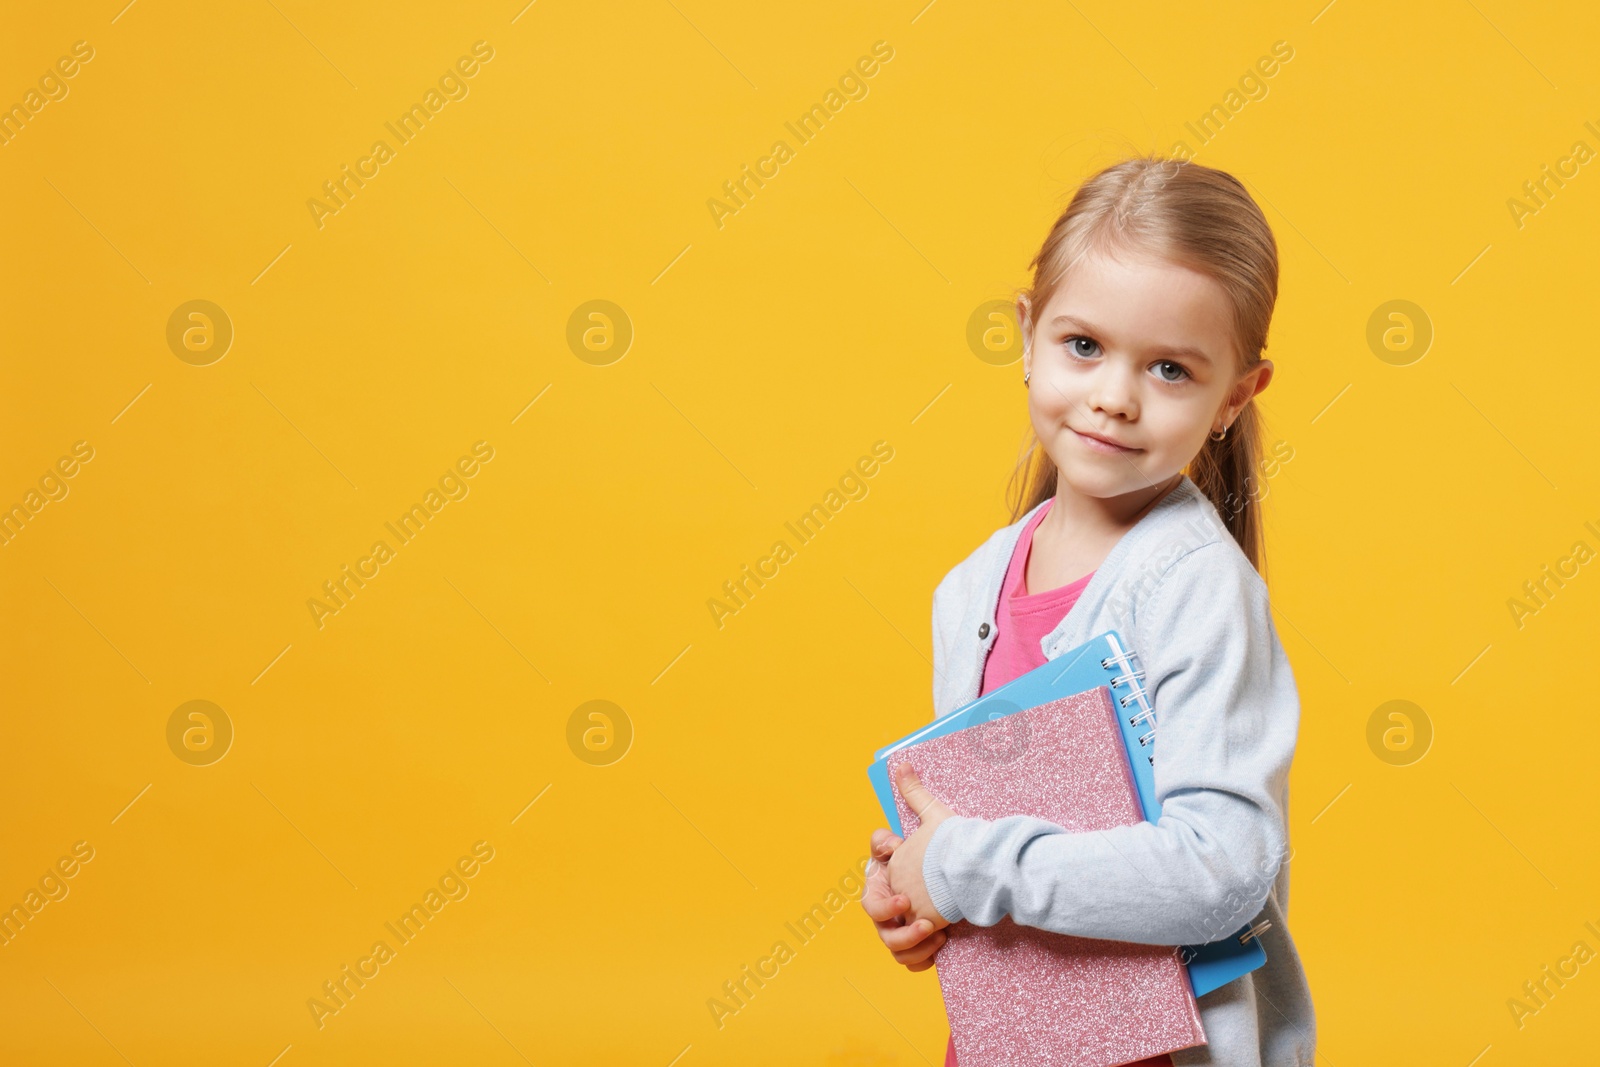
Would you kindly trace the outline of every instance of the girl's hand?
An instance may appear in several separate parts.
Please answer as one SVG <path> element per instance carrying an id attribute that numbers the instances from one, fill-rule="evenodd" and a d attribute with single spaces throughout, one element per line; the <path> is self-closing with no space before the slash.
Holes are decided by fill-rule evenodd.
<path id="1" fill-rule="evenodd" d="M 933 905 L 923 878 L 923 862 L 928 844 L 940 823 L 955 814 L 949 807 L 932 796 L 921 784 L 908 762 L 897 766 L 896 778 L 900 794 L 918 815 L 920 820 L 918 829 L 894 849 L 888 863 L 888 880 L 893 891 L 909 899 L 909 914 L 905 917 L 909 925 L 927 921 L 933 931 L 949 925 Z"/>
<path id="2" fill-rule="evenodd" d="M 887 870 L 887 862 L 903 840 L 886 829 L 879 829 L 872 834 L 869 853 L 876 862 L 867 876 L 861 904 L 873 920 L 879 936 L 896 960 L 915 973 L 933 965 L 933 958 L 948 936 L 923 918 L 906 925 L 903 914 L 910 909 L 910 899 L 904 895 L 895 893 L 890 885 Z"/>

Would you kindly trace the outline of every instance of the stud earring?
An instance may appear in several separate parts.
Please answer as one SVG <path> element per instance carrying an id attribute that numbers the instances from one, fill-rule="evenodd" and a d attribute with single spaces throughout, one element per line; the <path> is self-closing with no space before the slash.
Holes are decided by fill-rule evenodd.
<path id="1" fill-rule="evenodd" d="M 1025 372 L 1024 380 L 1024 384 L 1027 385 L 1029 381 L 1031 375 L 1031 371 L 1029 372 Z"/>
<path id="2" fill-rule="evenodd" d="M 1222 441 L 1226 436 L 1228 427 L 1225 426 L 1220 432 L 1214 432 L 1208 435 L 1212 441 Z"/>

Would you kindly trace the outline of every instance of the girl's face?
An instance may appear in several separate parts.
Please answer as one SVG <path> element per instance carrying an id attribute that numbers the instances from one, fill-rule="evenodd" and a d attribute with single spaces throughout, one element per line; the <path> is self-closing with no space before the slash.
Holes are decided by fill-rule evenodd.
<path id="1" fill-rule="evenodd" d="M 1030 416 L 1040 442 L 1057 467 L 1061 483 L 1085 497 L 1108 498 L 1162 488 L 1192 461 L 1211 432 L 1230 426 L 1246 402 L 1269 383 L 1273 365 L 1265 359 L 1240 377 L 1228 302 L 1220 286 L 1201 273 L 1148 257 L 1111 258 L 1092 254 L 1081 260 L 1038 314 L 1030 338 L 1026 305 L 1019 301 L 1019 321 L 1023 324 Z"/>

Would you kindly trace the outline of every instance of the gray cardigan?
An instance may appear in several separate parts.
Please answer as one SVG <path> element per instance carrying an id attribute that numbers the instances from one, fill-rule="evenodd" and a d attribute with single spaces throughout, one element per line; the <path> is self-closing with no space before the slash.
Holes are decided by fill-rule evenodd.
<path id="1" fill-rule="evenodd" d="M 1299 706 L 1296 684 L 1273 624 L 1266 585 L 1226 529 L 1213 505 L 1187 475 L 1118 541 L 1060 624 L 1040 644 L 1051 660 L 1105 630 L 1116 629 L 1138 655 L 1157 718 L 1154 773 L 1161 819 L 1099 832 L 1069 832 L 1044 820 L 1019 815 L 992 821 L 958 816 L 941 823 L 929 843 L 923 870 L 933 903 L 945 918 L 988 927 L 1009 913 L 1017 923 L 1084 937 L 1179 946 L 1215 941 L 1249 922 L 1272 921 L 1263 937 L 1266 965 L 1198 999 L 1208 1045 L 1171 1054 L 1175 1066 L 1301 1067 L 1314 1061 L 1315 1019 L 1308 984 L 1284 917 L 1288 898 L 1287 781 L 1297 735 Z M 986 657 L 996 638 L 995 622 L 1001 585 L 1021 530 L 1038 508 L 994 534 L 940 582 L 933 596 L 934 703 L 938 717 L 978 697 Z"/>

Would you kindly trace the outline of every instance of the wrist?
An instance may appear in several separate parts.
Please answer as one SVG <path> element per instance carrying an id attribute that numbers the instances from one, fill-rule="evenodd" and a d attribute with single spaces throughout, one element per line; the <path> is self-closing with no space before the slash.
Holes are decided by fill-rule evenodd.
<path id="1" fill-rule="evenodd" d="M 932 904 L 946 922 L 954 924 L 965 917 L 944 868 L 944 859 L 951 842 L 961 829 L 958 824 L 973 821 L 960 816 L 951 816 L 940 823 L 930 838 L 924 855 L 922 870 L 924 884 Z"/>

